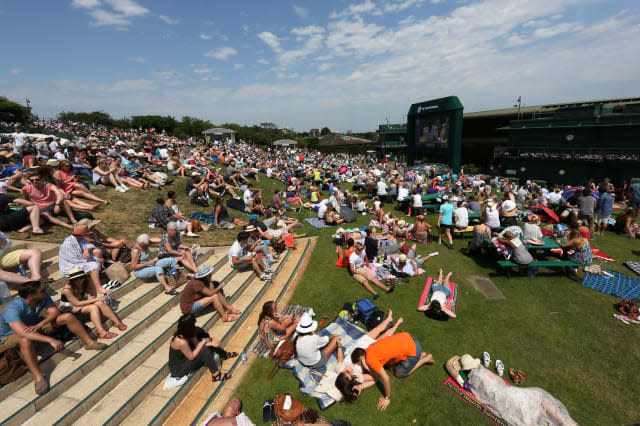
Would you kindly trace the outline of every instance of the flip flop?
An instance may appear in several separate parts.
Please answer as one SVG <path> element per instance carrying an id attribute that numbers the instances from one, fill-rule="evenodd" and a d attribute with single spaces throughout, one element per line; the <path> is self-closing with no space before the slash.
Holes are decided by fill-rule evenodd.
<path id="1" fill-rule="evenodd" d="M 219 370 L 216 375 L 212 375 L 212 381 L 214 382 L 218 382 L 231 379 L 232 377 L 231 373 L 227 373 L 229 372 L 222 374 Z"/>
<path id="2" fill-rule="evenodd" d="M 519 384 L 523 384 L 526 378 L 526 377 L 525 373 L 521 370 L 517 370 L 517 374 L 519 378 Z"/>
<path id="3" fill-rule="evenodd" d="M 498 374 L 498 375 L 502 377 L 504 373 L 504 367 L 505 369 L 503 362 L 500 360 L 496 360 L 495 365 L 496 370 Z"/>
<path id="4" fill-rule="evenodd" d="M 112 339 L 117 337 L 117 334 L 110 332 L 108 332 L 103 335 L 98 334 L 98 337 L 104 339 Z"/>
<path id="5" fill-rule="evenodd" d="M 127 329 L 127 325 L 123 324 L 119 324 L 121 325 L 117 325 L 117 328 L 121 331 L 123 331 Z"/>
<path id="6" fill-rule="evenodd" d="M 236 352 L 227 352 L 226 355 L 221 357 L 224 361 L 225 360 L 239 356 L 240 355 Z"/>
<path id="7" fill-rule="evenodd" d="M 176 290 L 174 289 L 173 289 L 169 291 L 165 291 L 164 294 L 172 296 L 174 296 L 178 294 Z"/>
<path id="8" fill-rule="evenodd" d="M 519 378 L 514 368 L 510 368 L 508 371 L 511 379 L 515 384 L 519 384 Z"/>
<path id="9" fill-rule="evenodd" d="M 491 362 L 491 358 L 489 353 L 485 351 L 485 352 L 482 353 L 483 366 L 484 364 L 485 368 L 489 368 Z"/>
<path id="10" fill-rule="evenodd" d="M 229 314 L 239 315 L 241 312 L 240 310 L 234 309 L 230 309 L 226 312 Z"/>
<path id="11" fill-rule="evenodd" d="M 234 316 L 233 316 L 228 315 L 221 319 L 222 322 L 232 322 L 236 320 L 237 318 Z"/>

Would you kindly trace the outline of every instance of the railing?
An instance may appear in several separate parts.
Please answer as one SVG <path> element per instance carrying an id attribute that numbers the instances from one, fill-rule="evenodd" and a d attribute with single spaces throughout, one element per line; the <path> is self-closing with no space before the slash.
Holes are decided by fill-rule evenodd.
<path id="1" fill-rule="evenodd" d="M 580 148 L 576 147 L 568 148 L 521 147 L 516 148 L 497 148 L 494 152 L 494 158 L 531 159 L 566 160 L 599 161 L 640 161 L 640 148 L 615 148 L 611 147 L 605 148 Z"/>

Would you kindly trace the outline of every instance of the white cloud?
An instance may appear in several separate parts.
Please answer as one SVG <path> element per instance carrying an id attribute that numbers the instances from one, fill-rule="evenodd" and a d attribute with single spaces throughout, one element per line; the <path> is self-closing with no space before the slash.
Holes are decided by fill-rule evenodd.
<path id="1" fill-rule="evenodd" d="M 172 80 L 177 78 L 181 76 L 179 73 L 175 71 L 157 71 L 152 73 L 156 78 L 164 80 Z"/>
<path id="2" fill-rule="evenodd" d="M 106 87 L 106 90 L 112 92 L 130 92 L 145 91 L 149 91 L 154 89 L 154 85 L 152 81 L 143 79 L 139 79 L 135 80 L 124 80 L 118 81 L 110 86 Z"/>
<path id="3" fill-rule="evenodd" d="M 204 67 L 206 68 L 196 68 L 192 71 L 195 73 L 200 74 L 205 74 L 213 72 L 213 68 L 208 68 Z"/>
<path id="4" fill-rule="evenodd" d="M 212 39 L 212 36 L 207 34 L 200 34 L 200 39 L 204 40 L 208 40 Z"/>
<path id="5" fill-rule="evenodd" d="M 167 16 L 165 15 L 159 15 L 159 19 L 170 25 L 174 25 L 179 23 L 180 21 L 179 19 L 175 19 Z"/>
<path id="6" fill-rule="evenodd" d="M 91 25 L 96 26 L 106 26 L 111 25 L 115 26 L 119 29 L 124 29 L 133 23 L 123 15 L 106 11 L 102 9 L 93 9 L 87 13 L 95 20 L 91 22 Z"/>
<path id="7" fill-rule="evenodd" d="M 71 3 L 71 7 L 92 9 L 100 6 L 100 4 L 99 0 L 73 0 Z"/>
<path id="8" fill-rule="evenodd" d="M 337 65 L 334 63 L 322 63 L 317 67 L 318 71 L 323 72 Z"/>
<path id="9" fill-rule="evenodd" d="M 269 63 L 269 61 L 263 58 L 261 58 L 257 60 L 257 62 L 264 65 L 268 65 Z"/>
<path id="10" fill-rule="evenodd" d="M 249 31 L 249 26 L 245 24 L 243 24 L 242 27 L 242 29 L 245 33 Z"/>
<path id="11" fill-rule="evenodd" d="M 147 62 L 146 58 L 145 58 L 141 56 L 136 56 L 132 57 L 128 57 L 127 59 L 130 61 L 140 63 L 145 63 Z"/>
<path id="12" fill-rule="evenodd" d="M 294 11 L 299 17 L 303 18 L 307 18 L 309 15 L 309 10 L 303 7 L 298 5 L 294 5 L 293 7 Z"/>
<path id="13" fill-rule="evenodd" d="M 234 70 L 238 70 L 244 68 L 244 64 L 236 63 L 238 64 L 234 64 L 233 68 Z"/>
<path id="14" fill-rule="evenodd" d="M 322 33 L 324 32 L 324 28 L 319 26 L 313 25 L 309 26 L 303 27 L 298 27 L 291 30 L 291 33 L 297 36 L 305 36 L 317 34 Z"/>
<path id="15" fill-rule="evenodd" d="M 390 2 L 384 5 L 384 12 L 390 12 L 401 11 L 409 8 L 415 6 L 422 4 L 426 0 L 402 0 L 400 1 Z"/>
<path id="16" fill-rule="evenodd" d="M 17 75 L 22 73 L 23 71 L 23 69 L 19 68 L 14 68 L 9 71 L 10 76 L 11 75 Z"/>
<path id="17" fill-rule="evenodd" d="M 281 53 L 282 51 L 279 40 L 277 36 L 270 32 L 262 32 L 258 34 L 258 38 L 259 38 L 275 51 L 277 53 Z"/>
<path id="18" fill-rule="evenodd" d="M 203 54 L 204 56 L 222 60 L 226 60 L 231 56 L 237 55 L 237 50 L 231 47 L 222 47 L 217 49 L 209 51 Z"/>
<path id="19" fill-rule="evenodd" d="M 333 19 L 350 16 L 357 16 L 368 13 L 373 13 L 376 9 L 376 5 L 370 0 L 366 0 L 362 3 L 356 4 L 352 4 L 346 9 L 341 12 L 333 12 L 330 14 L 330 18 Z"/>
<path id="20" fill-rule="evenodd" d="M 578 32 L 584 28 L 582 24 L 575 22 L 565 22 L 554 26 L 536 29 L 533 33 L 533 37 L 537 39 L 541 39 L 550 38 L 560 34 L 571 32 Z"/>
<path id="21" fill-rule="evenodd" d="M 105 2 L 111 6 L 115 11 L 121 13 L 125 16 L 143 16 L 149 13 L 149 10 L 135 2 L 134 0 L 105 0 Z"/>

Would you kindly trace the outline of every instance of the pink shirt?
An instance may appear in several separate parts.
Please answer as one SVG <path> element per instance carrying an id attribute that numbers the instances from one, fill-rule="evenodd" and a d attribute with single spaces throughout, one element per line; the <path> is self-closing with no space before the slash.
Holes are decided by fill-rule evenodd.
<path id="1" fill-rule="evenodd" d="M 53 190 L 54 185 L 50 183 L 45 185 L 44 190 L 39 190 L 33 185 L 28 185 L 22 188 L 22 192 L 41 209 L 49 206 L 55 203 L 57 198 L 55 193 Z"/>

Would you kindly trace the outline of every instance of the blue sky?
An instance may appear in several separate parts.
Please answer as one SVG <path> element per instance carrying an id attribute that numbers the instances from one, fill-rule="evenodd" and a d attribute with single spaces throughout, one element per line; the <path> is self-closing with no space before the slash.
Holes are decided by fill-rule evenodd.
<path id="1" fill-rule="evenodd" d="M 82 111 L 103 110 L 116 117 L 150 113 L 196 116 L 216 123 L 231 122 L 254 124 L 267 121 L 301 130 L 326 126 L 339 131 L 374 130 L 380 122 L 401 122 L 411 103 L 456 94 L 468 111 L 510 107 L 519 95 L 527 105 L 555 102 L 640 95 L 640 3 L 634 0 L 601 1 L 593 0 L 426 0 L 286 1 L 140 0 L 94 0 L 16 1 L 0 0 L 0 37 L 3 41 L 0 71 L 0 94 L 21 102 L 28 96 L 35 113 L 48 118 L 63 110 Z"/>

